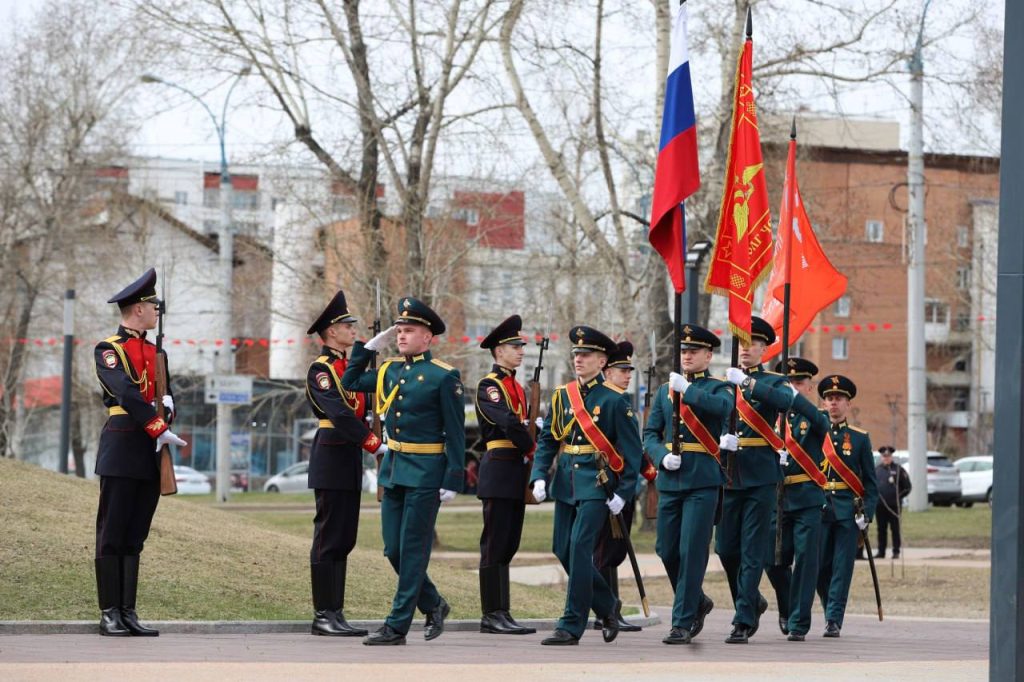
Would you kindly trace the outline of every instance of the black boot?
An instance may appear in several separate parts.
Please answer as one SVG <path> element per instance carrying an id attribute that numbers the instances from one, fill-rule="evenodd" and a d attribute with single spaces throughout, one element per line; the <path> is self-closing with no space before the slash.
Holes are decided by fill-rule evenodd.
<path id="1" fill-rule="evenodd" d="M 368 635 L 368 630 L 351 626 L 346 620 L 344 616 L 345 592 L 347 577 L 347 560 L 343 559 L 339 561 L 332 562 L 332 595 L 335 626 L 345 634 L 341 636 L 356 637 L 364 637 Z"/>
<path id="2" fill-rule="evenodd" d="M 121 561 L 119 556 L 108 556 L 94 559 L 96 577 L 98 600 L 101 611 L 101 617 L 99 625 L 99 633 L 104 636 L 130 636 L 131 632 L 123 622 L 120 608 L 121 596 Z"/>
<path id="3" fill-rule="evenodd" d="M 136 612 L 136 600 L 140 560 L 139 555 L 122 556 L 122 567 L 121 614 L 123 623 L 133 636 L 145 636 L 154 637 L 159 635 L 159 631 L 140 624 Z"/>
<path id="4" fill-rule="evenodd" d="M 338 627 L 334 610 L 334 600 L 333 569 L 332 562 L 311 563 L 311 577 L 312 597 L 314 608 L 314 617 L 310 632 L 314 635 L 333 636 L 346 636 L 347 633 Z"/>
<path id="5" fill-rule="evenodd" d="M 523 635 L 536 633 L 536 629 L 531 627 L 527 627 L 520 624 L 513 618 L 510 612 L 510 593 L 509 564 L 500 564 L 498 567 L 500 599 L 500 608 L 501 614 L 506 626 L 509 630 L 509 634 Z"/>
<path id="6" fill-rule="evenodd" d="M 494 634 L 517 634 L 503 616 L 502 611 L 502 602 L 500 569 L 498 565 L 482 566 L 479 570 L 479 577 L 482 617 L 480 623 L 480 632 Z"/>

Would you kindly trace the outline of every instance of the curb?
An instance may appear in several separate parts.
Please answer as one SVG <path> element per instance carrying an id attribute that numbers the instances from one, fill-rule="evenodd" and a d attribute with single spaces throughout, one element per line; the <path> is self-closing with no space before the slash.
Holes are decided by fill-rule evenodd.
<path id="1" fill-rule="evenodd" d="M 166 634 L 232 635 L 261 634 L 309 634 L 311 621 L 280 620 L 276 621 L 145 621 L 146 625 L 157 629 Z M 22 621 L 0 621 L 0 635 L 49 635 L 86 634 L 93 635 L 97 633 L 97 621 L 56 621 L 26 620 Z M 479 630 L 479 620 L 448 620 L 445 625 L 446 630 L 461 632 L 475 632 Z M 539 632 L 554 630 L 557 619 L 519 619 L 522 625 L 536 628 Z M 657 613 L 648 618 L 640 616 L 626 616 L 625 620 L 633 624 L 646 627 L 662 624 Z M 348 620 L 351 625 L 374 631 L 384 624 L 384 620 Z M 423 631 L 422 623 L 413 623 L 411 632 Z"/>

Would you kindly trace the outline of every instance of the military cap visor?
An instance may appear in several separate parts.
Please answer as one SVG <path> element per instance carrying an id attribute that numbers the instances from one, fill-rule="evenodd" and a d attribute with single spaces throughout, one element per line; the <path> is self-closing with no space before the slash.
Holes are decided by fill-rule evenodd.
<path id="1" fill-rule="evenodd" d="M 613 354 L 617 348 L 617 344 L 611 339 L 601 332 L 593 328 L 583 325 L 579 325 L 570 330 L 569 337 L 572 344 L 572 354 L 592 352 L 602 352 L 609 356 Z"/>
<path id="2" fill-rule="evenodd" d="M 814 363 L 802 358 L 792 357 L 787 360 L 786 368 L 780 360 L 775 366 L 775 371 L 793 379 L 808 379 L 814 376 L 818 373 L 819 369 Z"/>
<path id="3" fill-rule="evenodd" d="M 694 350 L 707 349 L 712 350 L 721 346 L 721 342 L 717 335 L 705 328 L 692 324 L 685 324 L 680 331 L 680 350 Z"/>
<path id="4" fill-rule="evenodd" d="M 348 311 L 346 299 L 343 291 L 339 290 L 328 304 L 320 315 L 307 331 L 307 334 L 321 334 L 330 326 L 337 323 L 346 323 L 358 321 L 357 318 Z"/>
<path id="5" fill-rule="evenodd" d="M 616 350 L 610 355 L 606 368 L 635 369 L 633 362 L 634 347 L 629 341 L 624 341 L 617 344 Z"/>
<path id="6" fill-rule="evenodd" d="M 891 455 L 895 453 L 895 448 L 891 446 L 881 446 L 878 450 L 880 454 L 885 455 Z"/>
<path id="7" fill-rule="evenodd" d="M 446 327 L 440 316 L 424 303 L 413 297 L 404 297 L 399 300 L 397 308 L 397 314 L 393 324 L 397 325 L 406 324 L 417 324 L 427 327 L 435 336 L 445 333 Z"/>
<path id="8" fill-rule="evenodd" d="M 751 339 L 764 341 L 766 345 L 770 345 L 776 341 L 776 334 L 774 328 L 762 318 L 756 316 L 752 316 L 751 321 Z"/>
<path id="9" fill-rule="evenodd" d="M 140 277 L 109 299 L 107 303 L 115 303 L 122 307 L 141 302 L 147 302 L 157 304 L 161 303 L 156 294 L 156 273 L 154 268 L 150 268 Z"/>
<path id="10" fill-rule="evenodd" d="M 504 344 L 518 346 L 526 345 L 526 341 L 521 336 L 522 321 L 520 315 L 512 315 L 506 319 L 492 330 L 480 343 L 480 348 L 487 349 L 492 349 Z"/>
<path id="11" fill-rule="evenodd" d="M 847 377 L 840 375 L 830 375 L 823 378 L 818 385 L 818 393 L 823 398 L 833 394 L 844 395 L 850 399 L 854 398 L 857 392 L 856 385 Z"/>

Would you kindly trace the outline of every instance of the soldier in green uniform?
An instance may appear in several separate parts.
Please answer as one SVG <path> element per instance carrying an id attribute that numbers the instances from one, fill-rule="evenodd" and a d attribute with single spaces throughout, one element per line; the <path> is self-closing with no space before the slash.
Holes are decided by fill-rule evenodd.
<path id="1" fill-rule="evenodd" d="M 555 463 L 550 495 L 555 499 L 553 551 L 569 575 L 565 608 L 552 636 L 541 641 L 545 645 L 576 645 L 584 632 L 591 608 L 603 619 L 603 641 L 612 642 L 618 634 L 617 613 L 621 605 L 593 563 L 594 547 L 609 514 L 619 514 L 635 490 L 642 454 L 638 423 L 629 403 L 620 390 L 605 382 L 602 371 L 617 345 L 603 333 L 585 326 L 576 326 L 570 332 L 576 379 L 554 392 L 538 443 L 531 476 L 533 494 L 539 502 L 546 498 L 549 469 Z M 615 493 L 609 497 L 597 478 L 602 470 L 607 475 L 609 489 Z"/>
<path id="2" fill-rule="evenodd" d="M 853 572 L 858 537 L 873 517 L 878 496 L 872 447 L 868 433 L 849 424 L 847 419 L 856 390 L 855 383 L 842 375 L 831 375 L 822 379 L 817 391 L 823 399 L 831 422 L 829 439 L 824 442 L 825 457 L 822 466 L 827 481 L 824 487 L 826 500 L 823 523 L 820 566 L 817 583 L 817 590 L 825 611 L 826 625 L 824 637 L 836 638 L 840 635 Z"/>
<path id="3" fill-rule="evenodd" d="M 819 410 L 808 398 L 813 395 L 812 377 L 818 373 L 818 367 L 806 359 L 788 358 L 784 373 L 781 361 L 774 370 L 785 374 L 796 391 L 791 409 L 787 414 L 787 431 L 783 434 L 787 453 L 784 475 L 781 564 L 775 565 L 775 543 L 777 518 L 773 520 L 766 572 L 776 593 L 780 617 L 780 628 L 790 641 L 803 641 L 809 629 L 818 570 L 824 496 L 821 485 L 826 481 L 821 471 L 823 439 L 828 436 L 830 421 L 827 414 Z"/>
<path id="4" fill-rule="evenodd" d="M 624 539 L 615 537 L 610 517 L 601 532 L 594 554 L 594 564 L 611 589 L 614 596 L 619 598 L 619 581 L 618 568 L 627 558 L 627 549 Z M 630 341 L 618 342 L 614 353 L 610 356 L 604 371 L 606 381 L 609 385 L 624 392 L 628 390 L 635 369 L 632 359 L 634 348 Z M 631 533 L 636 504 L 635 494 L 626 501 L 621 515 L 627 531 Z M 620 632 L 637 632 L 643 630 L 640 626 L 630 623 L 618 611 L 616 615 Z M 602 624 L 599 618 L 594 625 L 595 629 L 602 629 Z"/>
<path id="5" fill-rule="evenodd" d="M 783 446 L 774 428 L 780 414 L 790 407 L 794 395 L 784 376 L 763 370 L 761 359 L 768 345 L 775 341 L 775 332 L 767 322 L 756 316 L 752 319 L 750 343 L 741 345 L 739 357 L 742 368 L 729 368 L 725 377 L 738 388 L 737 400 L 739 449 L 730 455 L 727 467 L 728 482 L 724 496 L 722 517 L 716 529 L 716 550 L 727 575 L 735 606 L 732 630 L 725 643 L 746 643 L 759 627 L 760 616 L 768 606 L 758 590 L 770 540 L 771 517 L 776 504 L 776 489 L 782 477 L 778 451 Z"/>
<path id="6" fill-rule="evenodd" d="M 429 641 L 441 635 L 450 608 L 427 575 L 435 523 L 440 503 L 449 501 L 462 489 L 465 463 L 464 391 L 458 370 L 432 356 L 429 347 L 434 337 L 446 331 L 442 319 L 424 303 L 410 296 L 400 299 L 394 325 L 364 344 L 357 342 L 342 378 L 342 387 L 351 392 L 373 392 L 376 411 L 384 417 L 388 450 L 381 463 L 378 485 L 384 486 L 381 513 L 384 552 L 399 577 L 392 608 L 383 626 L 364 640 L 367 645 L 403 645 L 417 607 L 427 615 L 424 636 Z M 394 338 L 401 355 L 384 361 L 377 370 L 367 371 L 372 353 L 381 349 Z"/>
<path id="7" fill-rule="evenodd" d="M 701 591 L 707 565 L 715 512 L 721 487 L 726 480 L 720 462 L 722 445 L 736 449 L 735 436 L 723 434 L 734 403 L 730 386 L 707 373 L 714 349 L 721 345 L 716 334 L 696 325 L 688 324 L 682 328 L 680 352 L 683 375 L 672 373 L 669 382 L 658 389 L 644 431 L 644 447 L 659 472 L 655 480 L 658 492 L 658 505 L 656 551 L 664 565 L 675 592 L 670 633 L 663 641 L 667 644 L 687 644 L 702 630 L 704 618 L 713 609 L 713 602 Z M 674 393 L 681 395 L 678 435 L 679 439 L 678 454 L 672 453 Z"/>

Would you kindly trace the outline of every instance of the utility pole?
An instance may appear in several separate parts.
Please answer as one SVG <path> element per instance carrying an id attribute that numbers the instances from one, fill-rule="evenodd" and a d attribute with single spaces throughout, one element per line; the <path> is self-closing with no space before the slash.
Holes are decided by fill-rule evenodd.
<path id="1" fill-rule="evenodd" d="M 220 177 L 219 194 L 221 213 L 218 229 L 218 269 L 221 282 L 217 334 L 222 343 L 215 359 L 215 373 L 220 376 L 234 375 L 235 366 L 233 342 L 233 239 L 234 233 L 232 221 L 233 191 L 226 155 L 226 116 L 231 95 L 241 79 L 250 73 L 252 65 L 245 65 L 236 76 L 225 97 L 221 114 L 219 119 L 204 101 L 195 93 L 182 86 L 150 74 L 141 75 L 142 82 L 161 84 L 183 92 L 201 105 L 213 122 L 218 137 L 220 156 Z M 231 441 L 233 405 L 218 400 L 216 410 L 216 499 L 220 502 L 227 502 L 230 496 Z"/>
<path id="2" fill-rule="evenodd" d="M 925 221 L 923 139 L 923 68 L 922 47 L 925 19 L 931 0 L 925 0 L 915 50 L 909 62 L 911 77 L 911 112 L 910 145 L 908 160 L 908 186 L 909 196 L 908 227 L 910 231 L 907 275 L 908 279 L 907 343 L 908 382 L 907 425 L 909 466 L 912 488 L 909 498 L 909 510 L 924 511 L 928 508 L 927 487 L 926 348 L 924 329 L 925 285 Z"/>
<path id="3" fill-rule="evenodd" d="M 68 474 L 68 452 L 70 448 L 70 425 L 72 402 L 72 370 L 74 331 L 74 313 L 75 289 L 67 289 L 64 296 L 63 341 L 63 362 L 61 395 L 60 436 L 58 458 L 58 472 Z"/>

